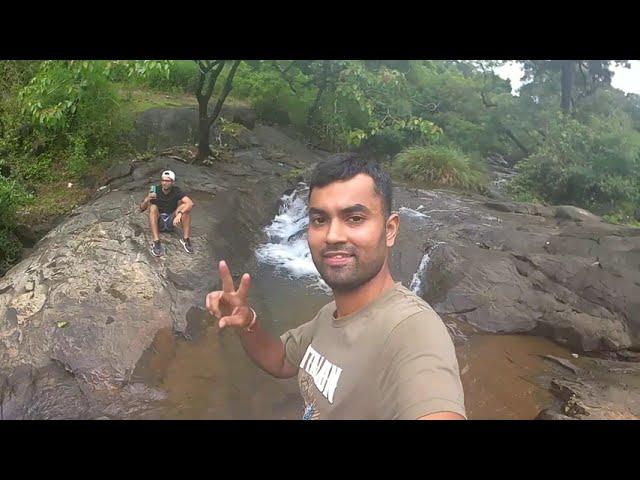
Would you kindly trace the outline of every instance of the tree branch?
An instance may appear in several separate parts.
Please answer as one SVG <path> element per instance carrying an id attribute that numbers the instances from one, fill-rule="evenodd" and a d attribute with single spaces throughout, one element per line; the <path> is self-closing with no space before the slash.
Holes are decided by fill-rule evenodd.
<path id="1" fill-rule="evenodd" d="M 503 127 L 503 130 L 506 135 L 514 142 L 523 153 L 527 156 L 529 155 L 529 151 L 527 149 L 517 138 L 509 128 Z"/>
<path id="2" fill-rule="evenodd" d="M 578 64 L 579 70 L 583 78 L 583 80 L 584 90 L 586 91 L 588 87 L 587 83 L 588 83 L 587 77 L 583 69 L 583 65 L 582 61 L 579 61 Z"/>
<path id="3" fill-rule="evenodd" d="M 287 83 L 289 87 L 292 91 L 293 93 L 297 94 L 297 92 L 293 85 L 293 79 L 289 78 L 289 76 L 287 76 L 287 73 L 291 67 L 292 67 L 295 62 L 295 60 L 284 70 L 281 69 L 276 60 L 271 61 L 273 67 L 279 72 L 281 76 Z"/>
<path id="4" fill-rule="evenodd" d="M 496 107 L 499 106 L 495 103 L 491 103 L 486 100 L 485 93 L 486 92 L 482 91 L 480 93 L 483 105 L 488 108 L 492 107 Z"/>
<path id="5" fill-rule="evenodd" d="M 204 97 L 208 100 L 211 96 L 219 75 L 225 65 L 226 61 L 219 61 L 216 68 L 212 72 L 207 86 L 207 90 Z"/>
<path id="6" fill-rule="evenodd" d="M 203 98 L 202 95 L 202 90 L 206 76 L 206 74 L 203 70 L 202 65 L 201 67 L 200 61 L 197 61 L 198 69 L 198 83 L 196 87 L 195 93 L 199 103 Z"/>
<path id="7" fill-rule="evenodd" d="M 283 73 L 287 73 L 297 62 L 298 61 L 294 60 L 289 64 L 288 68 L 287 66 L 283 72 Z"/>
<path id="8" fill-rule="evenodd" d="M 323 60 L 320 81 L 318 86 L 318 90 L 313 104 L 309 110 L 307 114 L 307 125 L 311 125 L 314 117 L 320 105 L 320 100 L 328 85 L 329 77 L 331 73 L 330 62 L 327 60 Z"/>
<path id="9" fill-rule="evenodd" d="M 232 88 L 232 83 L 237 69 L 241 61 L 239 60 L 235 60 L 229 72 L 222 92 L 217 102 L 211 117 L 209 120 L 209 125 L 213 124 L 213 123 L 217 118 L 221 110 L 225 100 Z"/>
<path id="10" fill-rule="evenodd" d="M 196 88 L 196 98 L 200 101 L 206 99 L 207 101 L 211 94 L 205 95 L 202 94 L 202 89 L 205 83 L 206 77 L 214 66 L 218 65 L 222 61 L 217 60 L 212 63 L 207 60 L 206 61 L 200 60 L 194 60 L 198 68 L 198 82 Z"/>
<path id="11" fill-rule="evenodd" d="M 438 107 L 439 107 L 439 103 L 433 103 L 433 102 L 426 104 L 426 105 L 418 101 L 414 98 L 409 98 L 410 101 L 415 104 L 426 109 L 428 111 L 433 112 L 437 111 Z"/>

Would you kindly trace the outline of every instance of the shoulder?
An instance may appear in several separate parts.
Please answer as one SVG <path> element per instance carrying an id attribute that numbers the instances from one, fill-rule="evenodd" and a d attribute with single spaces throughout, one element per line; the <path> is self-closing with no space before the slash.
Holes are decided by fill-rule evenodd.
<path id="1" fill-rule="evenodd" d="M 431 329 L 445 326 L 439 316 L 429 304 L 405 287 L 399 284 L 395 288 L 393 295 L 382 305 L 380 309 L 384 319 L 385 328 L 389 336 L 399 329 L 405 329 L 410 326 L 414 325 L 422 329 Z"/>
<path id="2" fill-rule="evenodd" d="M 448 329 L 438 313 L 426 302 L 401 285 L 385 307 L 381 324 L 383 329 L 381 338 L 382 346 L 381 357 L 387 363 L 399 355 L 423 352 L 433 355 L 449 357 L 455 355 L 453 341 Z"/>
<path id="3" fill-rule="evenodd" d="M 452 342 L 451 336 L 446 326 L 438 314 L 431 309 L 423 309 L 412 314 L 395 323 L 388 333 L 385 343 L 388 347 L 413 345 L 432 346 L 447 344 Z"/>

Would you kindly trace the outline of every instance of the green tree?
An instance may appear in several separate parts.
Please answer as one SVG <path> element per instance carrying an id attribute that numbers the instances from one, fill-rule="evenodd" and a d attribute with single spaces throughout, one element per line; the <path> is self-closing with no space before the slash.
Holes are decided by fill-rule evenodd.
<path id="1" fill-rule="evenodd" d="M 592 94 L 603 85 L 610 85 L 613 74 L 611 69 L 613 65 L 619 65 L 629 68 L 630 64 L 628 60 L 611 61 L 607 60 L 527 60 L 523 62 L 525 80 L 539 79 L 557 81 L 559 76 L 559 82 L 561 100 L 560 104 L 561 108 L 566 114 L 575 110 L 575 103 L 582 98 Z"/>
<path id="2" fill-rule="evenodd" d="M 199 111 L 198 152 L 197 157 L 200 161 L 206 159 L 211 153 L 209 138 L 211 127 L 218 117 L 221 111 L 223 105 L 233 86 L 233 80 L 241 60 L 230 61 L 226 60 L 197 60 L 198 77 L 195 95 L 198 101 Z M 208 108 L 210 100 L 217 82 L 221 73 L 228 63 L 230 66 L 226 74 L 226 78 L 221 93 L 219 94 L 212 112 L 210 113 Z"/>

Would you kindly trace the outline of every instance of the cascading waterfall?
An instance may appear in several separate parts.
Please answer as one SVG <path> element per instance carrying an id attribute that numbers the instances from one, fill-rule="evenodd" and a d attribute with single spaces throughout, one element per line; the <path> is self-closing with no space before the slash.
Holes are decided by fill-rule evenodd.
<path id="1" fill-rule="evenodd" d="M 274 266 L 277 271 L 286 275 L 291 279 L 307 281 L 310 287 L 329 293 L 332 292 L 321 278 L 313 263 L 306 238 L 306 230 L 308 223 L 308 208 L 307 204 L 308 186 L 300 182 L 295 189 L 281 198 L 280 205 L 278 213 L 273 220 L 264 230 L 268 238 L 266 243 L 259 246 L 255 252 L 257 260 L 261 263 Z"/>

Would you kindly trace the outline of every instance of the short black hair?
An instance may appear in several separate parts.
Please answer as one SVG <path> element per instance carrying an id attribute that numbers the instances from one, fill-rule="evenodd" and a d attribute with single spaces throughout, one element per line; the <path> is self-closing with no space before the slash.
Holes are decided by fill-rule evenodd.
<path id="1" fill-rule="evenodd" d="M 382 197 L 385 216 L 386 219 L 391 213 L 392 207 L 392 183 L 389 174 L 377 163 L 366 159 L 360 156 L 356 153 L 339 153 L 331 156 L 325 160 L 317 164 L 311 176 L 309 184 L 309 199 L 314 188 L 320 188 L 328 185 L 336 181 L 347 180 L 361 173 L 368 175 L 373 179 L 375 192 Z"/>

